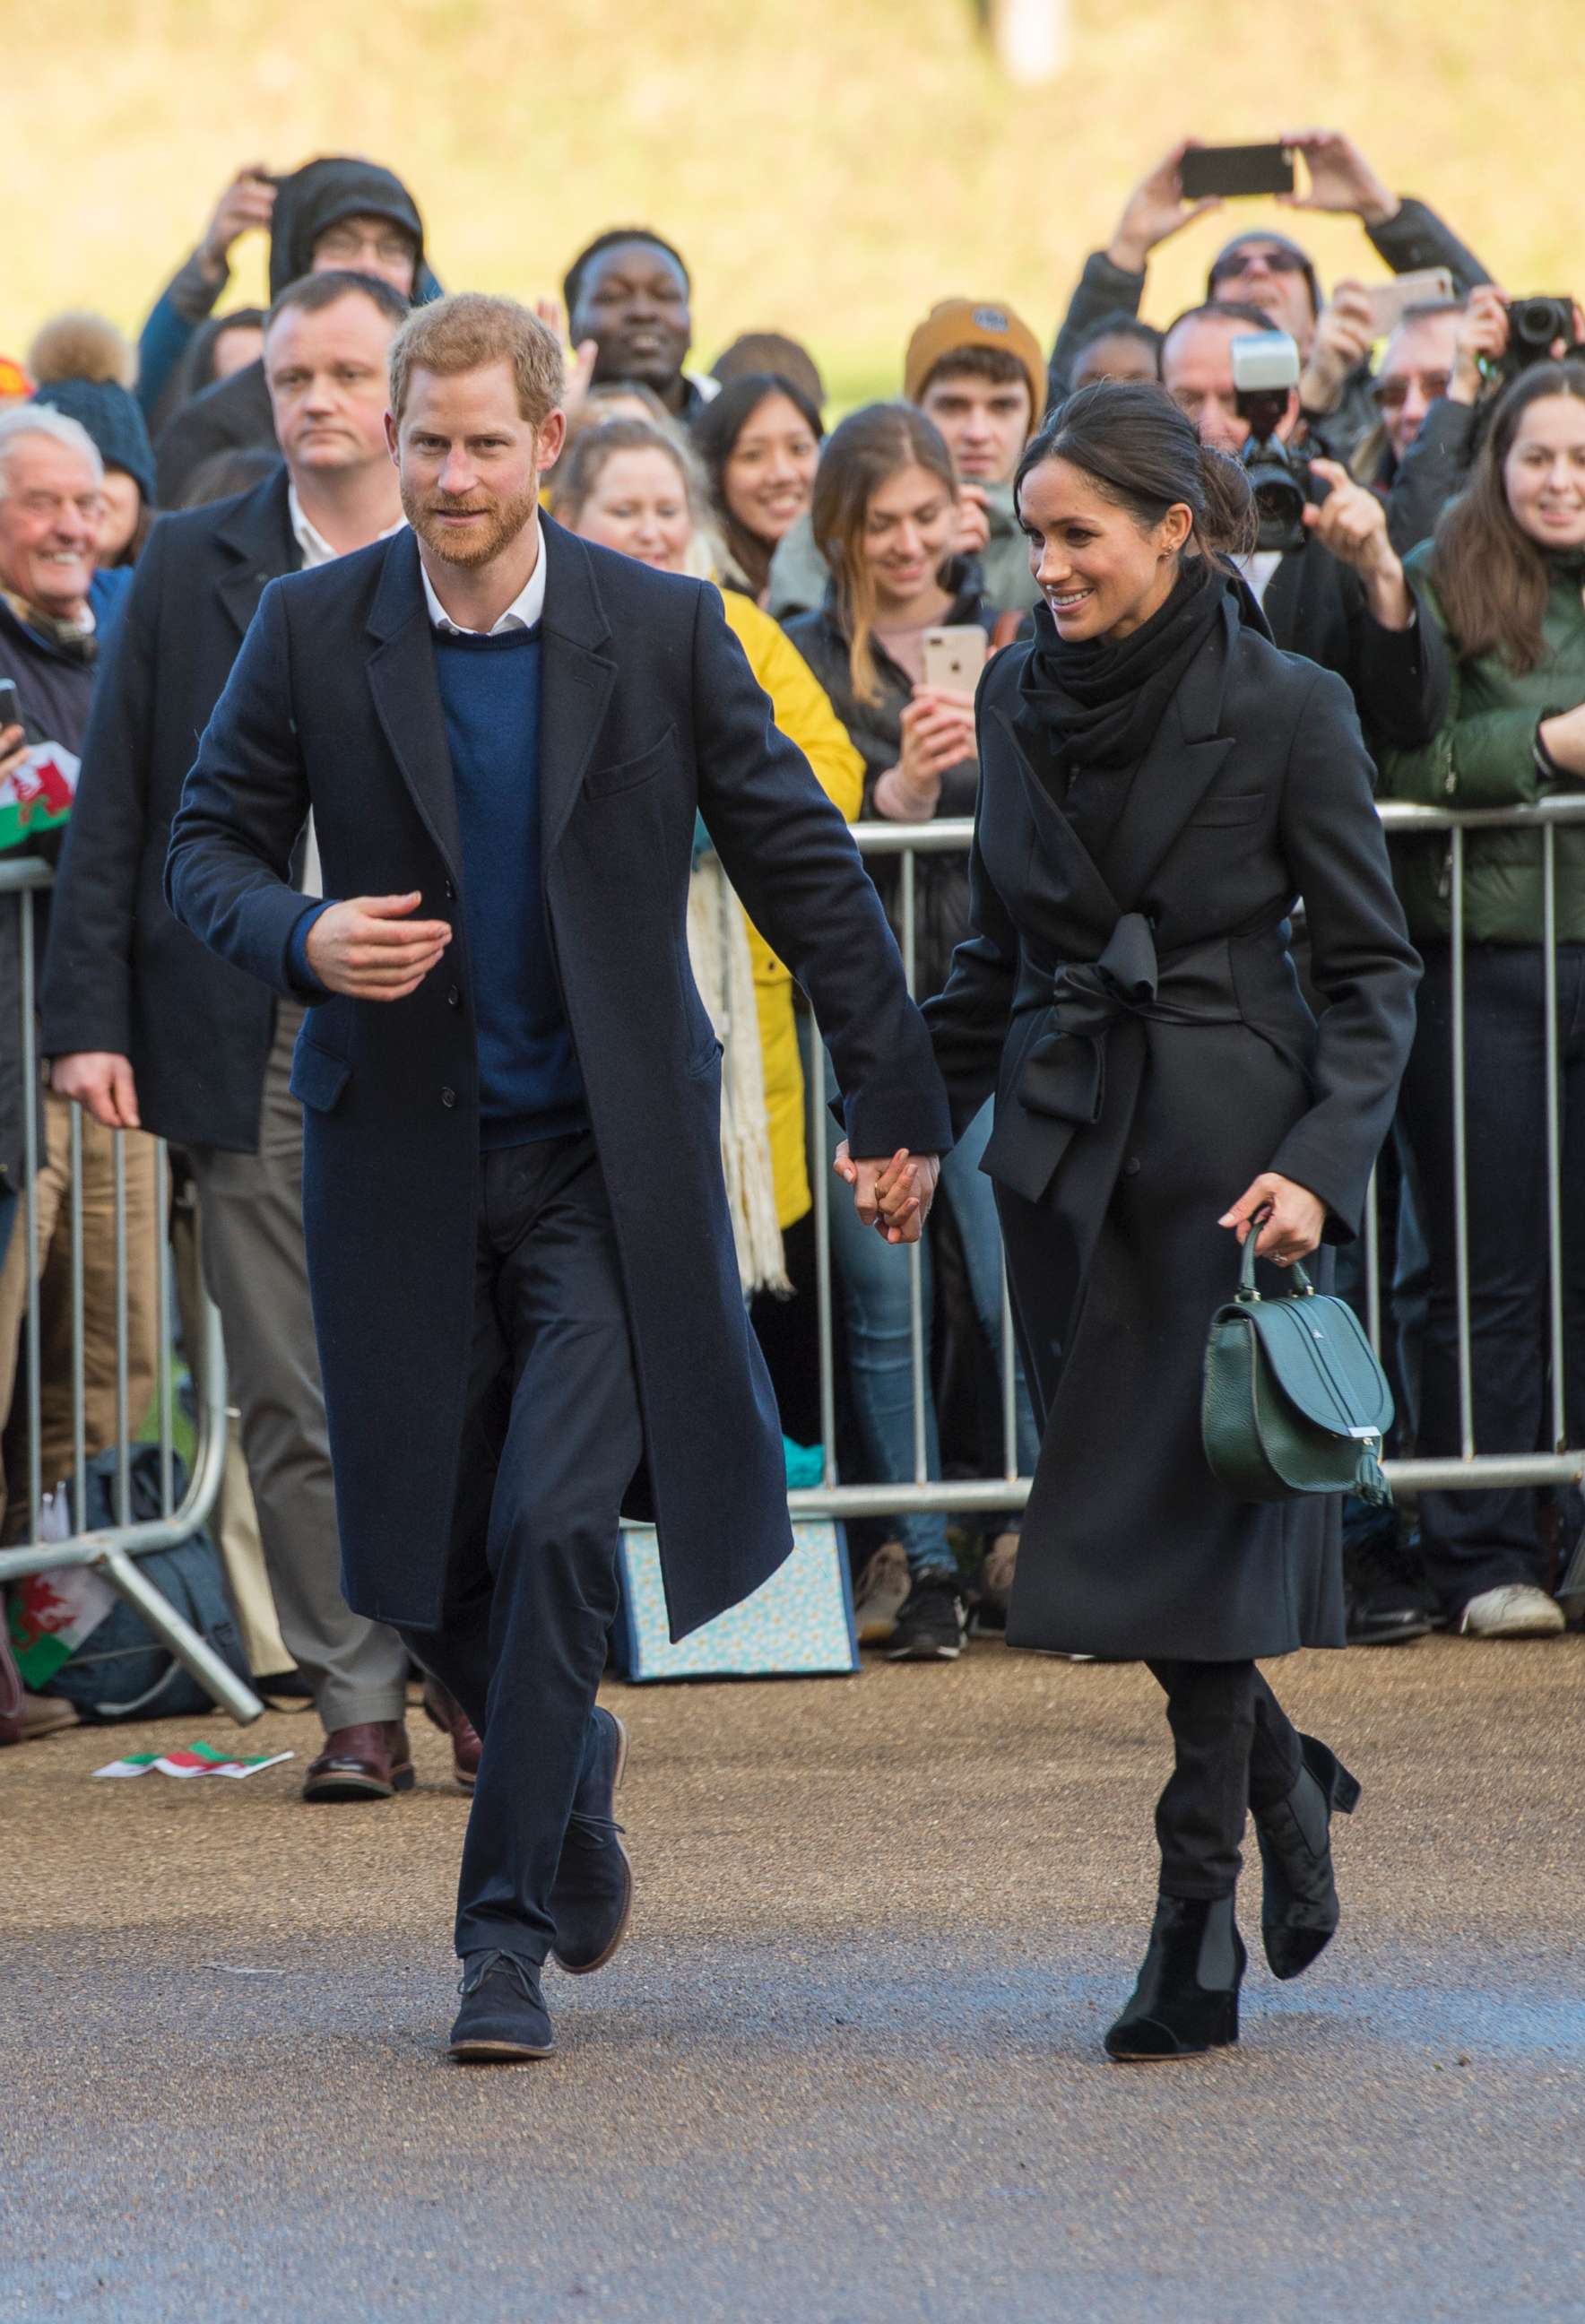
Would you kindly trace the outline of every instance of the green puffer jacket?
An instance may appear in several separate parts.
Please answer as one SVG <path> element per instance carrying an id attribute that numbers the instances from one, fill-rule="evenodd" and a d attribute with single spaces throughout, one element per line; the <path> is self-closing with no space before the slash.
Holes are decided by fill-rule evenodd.
<path id="1" fill-rule="evenodd" d="M 1461 659 L 1432 579 L 1433 543 L 1413 550 L 1405 564 L 1425 607 L 1442 631 L 1452 663 L 1452 688 L 1447 717 L 1436 735 L 1420 749 L 1382 752 L 1378 797 L 1471 810 L 1534 803 L 1560 787 L 1545 779 L 1535 761 L 1533 740 L 1539 719 L 1585 702 L 1585 599 L 1580 569 L 1558 572 L 1543 621 L 1545 651 L 1534 669 L 1516 674 L 1496 653 Z M 1543 837 L 1538 830 L 1493 830 L 1465 834 L 1465 930 L 1470 943 L 1539 945 L 1544 932 Z M 1451 930 L 1451 844 L 1448 834 L 1392 838 L 1393 870 L 1415 942 L 1445 938 Z M 1585 824 L 1559 825 L 1556 847 L 1559 941 L 1585 943 Z"/>

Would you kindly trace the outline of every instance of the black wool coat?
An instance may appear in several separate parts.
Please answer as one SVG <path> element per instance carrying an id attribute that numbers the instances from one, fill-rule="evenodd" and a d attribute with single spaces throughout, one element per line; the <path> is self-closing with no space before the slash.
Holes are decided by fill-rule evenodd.
<path id="1" fill-rule="evenodd" d="M 853 1152 L 869 1156 L 951 1142 L 945 1099 L 881 908 L 843 821 L 775 722 L 712 588 L 592 547 L 542 519 L 547 559 L 539 761 L 546 909 L 561 990 L 611 1202 L 631 1322 L 649 1475 L 674 1636 L 681 1636 L 758 1587 L 790 1548 L 781 1436 L 773 1393 L 743 1308 L 719 1155 L 720 1051 L 689 968 L 685 922 L 696 815 L 701 811 L 743 907 L 809 993 L 834 1056 Z M 438 1618 L 472 1334 L 479 1142 L 476 1047 L 456 799 L 415 539 L 406 533 L 269 589 L 202 742 L 172 831 L 167 887 L 174 911 L 207 943 L 278 992 L 291 990 L 288 946 L 304 907 L 283 876 L 310 803 L 330 897 L 422 891 L 424 917 L 446 917 L 456 931 L 444 964 L 405 1001 L 320 1001 L 304 1023 L 291 1083 L 305 1110 L 305 1227 L 349 1602 L 364 1614 L 421 1628 Z"/>
<path id="2" fill-rule="evenodd" d="M 1330 1240 L 1353 1236 L 1409 1047 L 1418 966 L 1394 890 L 1359 724 L 1343 685 L 1245 626 L 1233 595 L 1185 675 L 1093 861 L 1059 806 L 1018 681 L 1027 648 L 1012 647 L 990 665 L 978 698 L 982 778 L 971 872 L 972 933 L 926 1015 L 960 1125 L 995 1091 L 995 1120 L 983 1166 L 996 1182 L 1017 1329 L 1043 1433 L 1008 1628 L 1011 1644 L 1106 1655 L 1240 1659 L 1342 1642 L 1338 1501 L 1327 1497 L 1260 1507 L 1236 1502 L 1211 1476 L 1199 1437 L 1203 1354 L 1212 1312 L 1232 1294 L 1239 1251 L 1217 1220 L 1262 1170 L 1280 1171 L 1323 1199 Z M 1301 894 L 1308 915 L 1314 984 L 1327 1002 L 1318 1025 L 1302 997 L 1288 949 L 1289 915 Z"/>
<path id="3" fill-rule="evenodd" d="M 55 896 L 40 1002 L 44 1054 L 108 1050 L 131 1058 L 144 1127 L 175 1142 L 256 1151 L 265 1066 L 274 1031 L 275 997 L 253 975 L 207 948 L 171 914 L 162 890 L 170 829 L 194 754 L 268 582 L 297 568 L 300 557 L 290 521 L 286 468 L 244 495 L 158 521 L 138 564 L 124 614 L 101 667 Z"/>

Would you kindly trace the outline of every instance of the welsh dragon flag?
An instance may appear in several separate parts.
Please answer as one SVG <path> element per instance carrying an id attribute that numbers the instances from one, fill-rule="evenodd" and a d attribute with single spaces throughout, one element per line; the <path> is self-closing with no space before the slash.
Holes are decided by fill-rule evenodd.
<path id="1" fill-rule="evenodd" d="M 18 768 L 0 782 L 0 853 L 16 847 L 38 831 L 54 827 L 67 821 L 74 803 L 80 760 L 59 742 L 47 742 L 29 749 Z"/>

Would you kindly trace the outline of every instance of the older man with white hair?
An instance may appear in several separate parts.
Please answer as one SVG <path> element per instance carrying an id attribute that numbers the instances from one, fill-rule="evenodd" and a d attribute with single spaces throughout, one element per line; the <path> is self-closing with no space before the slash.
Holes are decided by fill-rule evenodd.
<path id="1" fill-rule="evenodd" d="M 91 438 L 75 420 L 31 403 L 0 412 L 0 853 L 53 855 L 70 810 L 94 683 L 99 626 L 95 564 L 102 511 L 103 466 Z M 19 1040 L 21 947 L 18 899 L 0 896 L 0 1424 L 10 1416 L 21 1324 L 36 1284 L 40 1312 L 42 1482 L 46 1490 L 70 1475 L 73 1455 L 70 1253 L 70 1104 L 45 1094 L 35 1195 L 34 1251 L 16 1227 L 29 1092 Z M 86 1429 L 89 1456 L 115 1440 L 115 1240 L 112 1134 L 85 1121 L 81 1155 L 85 1312 Z M 153 1393 L 157 1321 L 154 1285 L 155 1186 L 152 1140 L 131 1136 L 126 1150 L 127 1408 L 140 1422 Z M 25 1532 L 26 1510 L 16 1507 L 17 1480 L 0 1473 L 0 1507 L 7 1540 Z M 48 898 L 39 898 L 34 917 L 41 928 Z"/>

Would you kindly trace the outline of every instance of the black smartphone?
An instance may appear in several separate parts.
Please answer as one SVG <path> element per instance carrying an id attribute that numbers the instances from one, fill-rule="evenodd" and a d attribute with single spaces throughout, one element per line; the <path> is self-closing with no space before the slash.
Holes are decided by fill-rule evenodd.
<path id="1" fill-rule="evenodd" d="M 1295 180 L 1292 149 L 1278 143 L 1249 145 L 1193 147 L 1184 153 L 1181 165 L 1181 180 L 1185 199 L 1196 200 L 1210 197 L 1252 197 L 1294 191 Z"/>
<path id="2" fill-rule="evenodd" d="M 19 695 L 15 680 L 4 677 L 0 681 L 0 732 L 23 724 Z"/>

